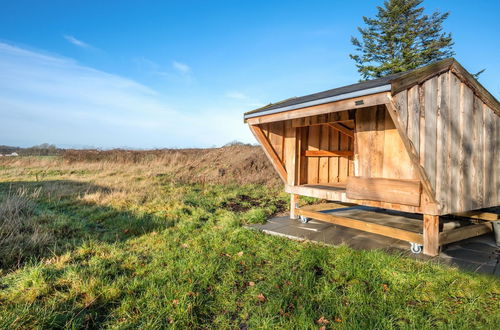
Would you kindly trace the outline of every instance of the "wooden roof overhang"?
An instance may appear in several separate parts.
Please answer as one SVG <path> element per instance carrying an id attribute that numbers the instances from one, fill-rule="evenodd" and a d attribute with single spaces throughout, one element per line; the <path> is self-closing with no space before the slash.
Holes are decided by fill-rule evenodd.
<path id="1" fill-rule="evenodd" d="M 391 102 L 392 99 L 390 91 L 386 91 L 373 94 L 360 96 L 352 98 L 342 99 L 336 101 L 289 110 L 267 114 L 256 114 L 250 117 L 245 118 L 245 122 L 250 125 L 255 125 L 279 121 L 295 119 L 324 114 L 349 110 L 385 104 Z"/>
<path id="2" fill-rule="evenodd" d="M 352 85 L 342 87 L 327 91 L 285 100 L 248 112 L 244 114 L 244 121 L 250 125 L 254 125 L 298 118 L 366 107 L 383 104 L 393 103 L 392 96 L 415 85 L 421 84 L 435 76 L 450 70 L 464 83 L 472 89 L 475 94 L 500 117 L 500 103 L 468 72 L 453 58 L 449 58 L 418 69 Z"/>

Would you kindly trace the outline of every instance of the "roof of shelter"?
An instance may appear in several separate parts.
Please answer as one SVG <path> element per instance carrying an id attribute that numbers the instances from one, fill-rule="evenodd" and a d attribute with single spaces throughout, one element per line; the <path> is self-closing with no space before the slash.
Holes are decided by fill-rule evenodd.
<path id="1" fill-rule="evenodd" d="M 420 84 L 438 74 L 451 70 L 475 92 L 496 114 L 500 116 L 500 104 L 496 98 L 492 95 L 469 73 L 453 58 L 449 58 L 425 66 L 414 70 L 394 74 L 373 80 L 369 80 L 304 96 L 291 98 L 278 102 L 269 104 L 265 106 L 245 113 L 245 119 L 307 107 L 322 104 L 329 103 L 350 98 L 390 91 L 393 95 L 416 84 Z"/>

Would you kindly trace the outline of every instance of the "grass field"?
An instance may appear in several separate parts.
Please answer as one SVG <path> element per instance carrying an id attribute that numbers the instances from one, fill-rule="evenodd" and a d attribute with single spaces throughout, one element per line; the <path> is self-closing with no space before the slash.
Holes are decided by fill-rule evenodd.
<path id="1" fill-rule="evenodd" d="M 99 157 L 85 160 L 85 156 L 38 158 L 23 157 L 0 160 L 0 328 L 154 328 L 163 327 L 186 328 L 359 328 L 439 328 L 496 329 L 500 324 L 500 279 L 490 276 L 467 273 L 445 266 L 378 251 L 356 251 L 344 246 L 332 247 L 303 243 L 266 235 L 244 228 L 244 224 L 262 222 L 269 216 L 287 210 L 288 199 L 276 177 L 258 149 L 248 146 L 146 157 L 119 158 Z"/>

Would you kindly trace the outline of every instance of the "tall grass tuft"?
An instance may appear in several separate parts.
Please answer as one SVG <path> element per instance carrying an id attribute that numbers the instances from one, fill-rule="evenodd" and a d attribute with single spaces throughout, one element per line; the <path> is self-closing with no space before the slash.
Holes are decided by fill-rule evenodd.
<path id="1" fill-rule="evenodd" d="M 17 191 L 8 193 L 0 203 L 0 269 L 18 266 L 22 260 L 29 256 L 37 255 L 50 241 L 50 235 L 37 223 L 33 217 L 36 205 L 34 200 L 38 198 L 40 194 L 40 189 L 36 189 L 31 191 L 25 188 L 19 188 Z"/>

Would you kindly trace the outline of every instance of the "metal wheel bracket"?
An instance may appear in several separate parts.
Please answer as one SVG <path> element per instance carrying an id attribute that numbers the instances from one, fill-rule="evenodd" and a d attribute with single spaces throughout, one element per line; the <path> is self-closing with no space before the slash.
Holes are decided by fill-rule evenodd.
<path id="1" fill-rule="evenodd" d="M 410 248 L 411 252 L 415 254 L 419 254 L 421 253 L 423 249 L 423 245 L 417 243 L 411 242 L 410 243 Z"/>
<path id="2" fill-rule="evenodd" d="M 299 221 L 304 224 L 308 223 L 310 219 L 309 218 L 302 215 L 299 216 Z"/>

